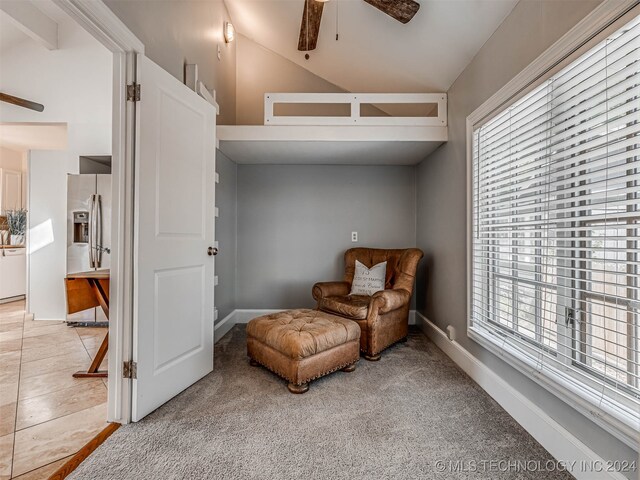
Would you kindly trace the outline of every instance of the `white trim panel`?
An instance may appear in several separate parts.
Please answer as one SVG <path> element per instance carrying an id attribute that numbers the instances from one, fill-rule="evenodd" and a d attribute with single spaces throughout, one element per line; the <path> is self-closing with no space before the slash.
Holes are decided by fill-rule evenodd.
<path id="1" fill-rule="evenodd" d="M 129 52 L 144 53 L 144 45 L 109 8 L 102 0 L 89 1 L 85 0 L 53 0 L 53 1 L 107 48 L 114 52 Z"/>
<path id="2" fill-rule="evenodd" d="M 203 82 L 199 81 L 197 85 L 197 93 L 208 102 L 214 106 L 216 110 L 216 114 L 218 115 L 220 114 L 220 110 L 219 106 L 214 97 L 209 91 L 206 87 Z"/>
<path id="3" fill-rule="evenodd" d="M 265 93 L 264 100 L 264 125 L 370 125 L 391 126 L 447 126 L 447 95 L 442 93 L 318 93 Z M 361 116 L 361 104 L 399 104 L 435 104 L 437 108 L 437 116 L 410 117 L 396 116 L 365 117 Z M 350 104 L 350 116 L 275 116 L 274 111 L 274 104 Z"/>
<path id="4" fill-rule="evenodd" d="M 367 141 L 386 142 L 393 141 L 404 142 L 408 141 L 425 142 L 446 142 L 448 138 L 447 127 L 397 126 L 311 126 L 299 125 L 295 126 L 273 125 L 262 126 L 218 125 L 217 130 L 217 136 L 220 141 L 259 141 L 290 142 L 327 141 L 337 142 L 344 141 Z"/>

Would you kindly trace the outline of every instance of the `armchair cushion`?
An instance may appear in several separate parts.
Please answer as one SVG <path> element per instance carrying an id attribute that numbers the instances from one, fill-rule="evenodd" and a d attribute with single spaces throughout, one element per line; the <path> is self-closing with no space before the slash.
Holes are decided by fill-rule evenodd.
<path id="1" fill-rule="evenodd" d="M 371 300 L 371 296 L 357 295 L 341 295 L 339 296 L 330 296 L 322 298 L 318 302 L 319 309 L 323 311 L 332 313 L 353 319 L 367 319 L 368 310 Z"/>

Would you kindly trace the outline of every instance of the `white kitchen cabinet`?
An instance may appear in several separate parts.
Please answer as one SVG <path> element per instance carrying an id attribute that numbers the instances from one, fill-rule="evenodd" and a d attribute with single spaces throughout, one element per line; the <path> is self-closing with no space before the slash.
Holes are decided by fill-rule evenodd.
<path id="1" fill-rule="evenodd" d="M 0 211 L 14 210 L 22 208 L 23 204 L 22 199 L 22 174 L 20 171 L 16 171 L 5 169 L 0 169 Z"/>
<path id="2" fill-rule="evenodd" d="M 26 248 L 5 248 L 0 251 L 0 301 L 8 298 L 26 295 Z"/>

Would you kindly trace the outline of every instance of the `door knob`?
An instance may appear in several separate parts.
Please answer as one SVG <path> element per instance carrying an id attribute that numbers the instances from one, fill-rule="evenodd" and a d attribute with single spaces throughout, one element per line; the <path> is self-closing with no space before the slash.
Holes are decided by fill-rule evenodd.
<path id="1" fill-rule="evenodd" d="M 218 249 L 217 247 L 213 247 L 209 246 L 207 250 L 207 254 L 210 256 L 214 256 L 217 255 L 218 251 Z"/>

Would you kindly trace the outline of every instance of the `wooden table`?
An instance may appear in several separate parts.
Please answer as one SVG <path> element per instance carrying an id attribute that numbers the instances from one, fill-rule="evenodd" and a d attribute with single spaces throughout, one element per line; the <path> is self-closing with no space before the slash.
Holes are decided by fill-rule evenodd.
<path id="1" fill-rule="evenodd" d="M 110 270 L 98 270 L 92 271 L 69 274 L 65 277 L 65 282 L 67 301 L 67 312 L 70 314 L 91 308 L 100 306 L 108 319 L 109 317 L 109 296 L 110 274 Z M 75 372 L 72 376 L 78 378 L 97 377 L 107 377 L 108 372 L 98 370 L 107 352 L 108 346 L 108 330 L 88 370 Z"/>

